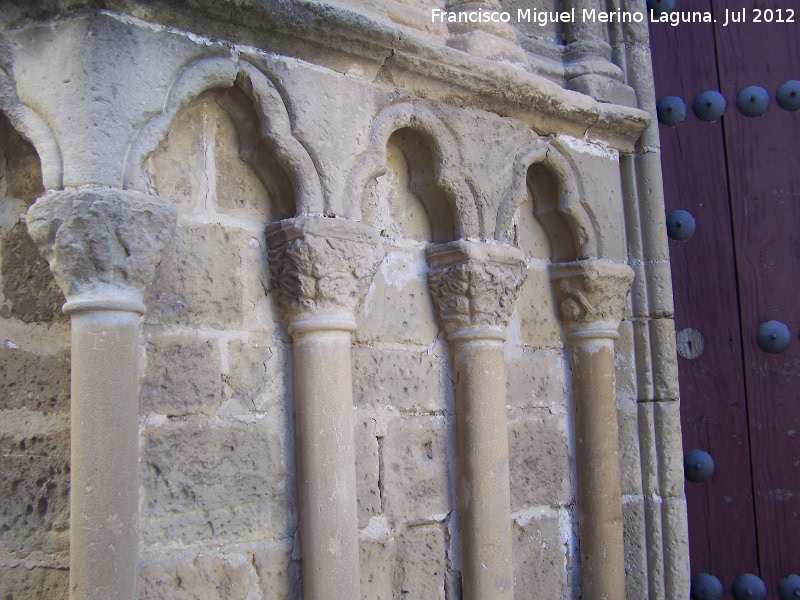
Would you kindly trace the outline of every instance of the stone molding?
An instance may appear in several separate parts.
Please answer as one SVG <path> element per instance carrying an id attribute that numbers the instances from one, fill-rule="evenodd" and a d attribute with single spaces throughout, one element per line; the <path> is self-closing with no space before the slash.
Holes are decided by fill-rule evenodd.
<path id="1" fill-rule="evenodd" d="M 592 337 L 616 338 L 618 328 L 626 310 L 626 301 L 634 276 L 632 269 L 626 265 L 602 260 L 586 260 L 570 263 L 552 265 L 551 276 L 564 325 L 569 339 Z"/>
<path id="2" fill-rule="evenodd" d="M 161 197 L 125 190 L 102 188 L 86 188 L 75 190 L 50 192 L 39 198 L 28 211 L 26 218 L 29 234 L 50 266 L 56 280 L 68 300 L 64 307 L 64 312 L 90 307 L 128 310 L 143 313 L 142 295 L 152 280 L 163 249 L 171 237 L 177 214 L 173 206 Z"/>
<path id="3" fill-rule="evenodd" d="M 527 274 L 527 269 L 521 251 L 510 246 L 488 243 L 459 240 L 451 243 L 430 246 L 426 254 L 430 270 L 428 276 L 429 286 L 441 325 L 450 338 L 483 330 L 482 336 L 505 340 L 505 332 L 522 284 Z"/>
<path id="4" fill-rule="evenodd" d="M 321 215 L 304 215 L 269 225 L 266 234 L 270 270 L 277 304 L 283 311 L 288 325 L 296 327 L 299 322 L 309 319 L 317 320 L 323 317 L 352 321 L 355 308 L 363 298 L 385 254 L 377 232 L 369 226 L 355 221 L 329 218 Z"/>

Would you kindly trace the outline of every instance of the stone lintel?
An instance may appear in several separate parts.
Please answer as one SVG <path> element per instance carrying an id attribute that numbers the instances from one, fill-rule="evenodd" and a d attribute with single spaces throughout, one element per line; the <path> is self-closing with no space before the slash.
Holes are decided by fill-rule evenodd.
<path id="1" fill-rule="evenodd" d="M 527 271 L 523 253 L 515 247 L 494 243 L 459 240 L 454 242 L 428 246 L 427 258 L 430 269 L 428 276 L 429 286 L 442 327 L 452 341 L 461 338 L 505 339 L 505 331 Z"/>
<path id="2" fill-rule="evenodd" d="M 355 221 L 318 215 L 302 215 L 271 224 L 266 229 L 266 239 L 269 250 L 268 255 L 273 287 L 276 292 L 276 302 L 283 311 L 288 324 L 296 330 L 325 329 L 355 330 L 353 312 L 363 298 L 384 255 L 383 246 L 377 233 L 371 226 Z"/>
<path id="3" fill-rule="evenodd" d="M 26 218 L 29 233 L 48 262 L 57 282 L 67 299 L 63 312 L 82 310 L 125 310 L 144 313 L 143 293 L 152 280 L 163 249 L 170 238 L 176 221 L 176 211 L 169 202 L 157 196 L 126 190 L 91 187 L 82 189 L 47 192 L 29 209 Z"/>
<path id="4" fill-rule="evenodd" d="M 550 271 L 552 280 L 568 339 L 572 341 L 590 338 L 616 338 L 618 334 L 618 327 L 625 313 L 626 299 L 629 294 L 634 274 L 631 268 L 624 264 L 598 259 L 588 259 L 579 261 L 552 265 Z"/>

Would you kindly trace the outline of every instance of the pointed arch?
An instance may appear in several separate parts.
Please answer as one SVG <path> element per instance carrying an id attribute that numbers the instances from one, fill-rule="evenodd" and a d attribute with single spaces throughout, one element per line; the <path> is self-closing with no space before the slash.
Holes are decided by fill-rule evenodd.
<path id="1" fill-rule="evenodd" d="M 478 238 L 480 234 L 478 214 L 473 193 L 460 172 L 460 156 L 455 138 L 440 119 L 419 101 L 394 104 L 384 109 L 376 118 L 370 131 L 370 141 L 366 152 L 350 170 L 345 188 L 345 200 L 344 213 L 347 218 L 360 220 L 362 203 L 368 186 L 373 180 L 387 173 L 387 144 L 392 134 L 402 129 L 409 129 L 421 135 L 430 146 L 433 155 L 435 183 L 449 203 L 447 207 L 455 225 L 455 236 L 459 238 Z"/>
<path id="2" fill-rule="evenodd" d="M 514 213 L 527 200 L 527 188 L 529 169 L 535 165 L 542 165 L 554 179 L 558 189 L 557 211 L 568 227 L 572 235 L 575 248 L 575 259 L 585 259 L 599 256 L 598 237 L 589 214 L 583 202 L 583 195 L 578 178 L 573 167 L 566 157 L 550 141 L 539 140 L 523 148 L 516 157 L 512 173 L 512 185 L 502 200 L 498 213 L 495 234 L 496 240 L 509 244 L 512 234 Z M 535 211 L 539 214 L 541 207 L 535 207 Z"/>
<path id="3" fill-rule="evenodd" d="M 60 148 L 54 132 L 40 115 L 19 101 L 14 83 L 11 78 L 4 70 L 0 69 L 0 109 L 6 116 L 11 124 L 25 139 L 31 143 L 39 156 L 41 164 L 43 184 L 46 190 L 60 190 L 63 186 L 63 162 Z"/>
<path id="4" fill-rule="evenodd" d="M 172 121 L 179 111 L 204 92 L 212 89 L 238 87 L 253 101 L 259 118 L 260 134 L 291 181 L 295 196 L 296 214 L 324 212 L 324 202 L 319 175 L 308 152 L 293 135 L 289 115 L 284 101 L 279 92 L 268 76 L 248 62 L 233 58 L 214 57 L 200 59 L 186 66 L 178 75 L 168 91 L 162 112 L 146 123 L 138 132 L 129 146 L 125 159 L 123 188 L 153 193 L 153 186 L 144 169 L 145 160 L 165 137 Z"/>

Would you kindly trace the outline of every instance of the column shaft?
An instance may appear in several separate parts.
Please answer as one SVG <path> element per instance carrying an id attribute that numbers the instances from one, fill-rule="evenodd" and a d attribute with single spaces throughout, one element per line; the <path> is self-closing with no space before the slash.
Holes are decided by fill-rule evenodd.
<path id="1" fill-rule="evenodd" d="M 293 332 L 293 343 L 298 479 L 300 511 L 304 600 L 359 600 L 359 562 L 353 402 L 352 397 L 350 330 L 313 329 Z"/>
<path id="2" fill-rule="evenodd" d="M 572 345 L 572 373 L 575 413 L 575 425 L 577 449 L 579 524 L 582 584 L 583 596 L 589 600 L 625 600 L 625 577 L 618 432 L 615 381 L 615 356 L 613 339 L 576 340 Z"/>
<path id="3" fill-rule="evenodd" d="M 138 549 L 138 441 L 139 391 L 138 348 L 141 316 L 136 312 L 105 310 L 88 310 L 72 313 L 71 384 L 70 596 L 72 600 L 131 600 L 135 598 Z"/>
<path id="4" fill-rule="evenodd" d="M 462 575 L 463 595 L 466 600 L 513 599 L 514 587 L 511 530 L 508 441 L 506 404 L 506 383 L 504 365 L 503 342 L 499 340 L 475 339 L 454 342 L 454 354 L 459 467 L 458 472 L 458 491 L 462 547 Z"/>

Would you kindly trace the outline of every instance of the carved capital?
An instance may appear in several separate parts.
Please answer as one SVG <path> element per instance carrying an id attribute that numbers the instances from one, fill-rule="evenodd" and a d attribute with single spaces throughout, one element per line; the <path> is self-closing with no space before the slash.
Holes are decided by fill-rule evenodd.
<path id="1" fill-rule="evenodd" d="M 268 257 L 277 304 L 281 307 L 288 322 L 326 317 L 352 319 L 352 313 L 365 294 L 384 255 L 383 247 L 377 232 L 367 225 L 346 219 L 335 219 L 317 215 L 305 215 L 271 224 L 267 229 Z"/>
<path id="2" fill-rule="evenodd" d="M 65 312 L 83 307 L 114 308 L 144 312 L 143 293 L 152 280 L 163 249 L 170 238 L 176 221 L 176 211 L 169 202 L 159 197 L 132 191 L 103 188 L 88 188 L 79 190 L 50 192 L 39 198 L 28 211 L 26 218 L 29 234 L 38 246 L 42 255 L 49 263 L 55 278 L 68 300 L 64 307 Z"/>
<path id="3" fill-rule="evenodd" d="M 483 331 L 484 337 L 503 338 L 522 284 L 527 274 L 527 268 L 522 254 L 518 249 L 503 245 L 459 240 L 451 243 L 430 246 L 427 253 L 428 262 L 430 269 L 428 277 L 430 289 L 442 327 L 449 336 L 462 333 Z"/>
<path id="4" fill-rule="evenodd" d="M 627 299 L 634 276 L 632 269 L 626 265 L 602 260 L 590 259 L 571 263 L 552 265 L 551 276 L 566 331 L 571 338 L 590 337 L 616 338 L 619 325 L 624 315 Z"/>

